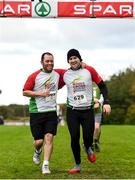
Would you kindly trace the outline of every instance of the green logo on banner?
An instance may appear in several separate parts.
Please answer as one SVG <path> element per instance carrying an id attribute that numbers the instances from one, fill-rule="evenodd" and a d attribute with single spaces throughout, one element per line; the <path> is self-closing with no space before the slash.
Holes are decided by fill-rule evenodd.
<path id="1" fill-rule="evenodd" d="M 41 2 L 37 3 L 35 7 L 35 11 L 37 15 L 43 17 L 48 15 L 51 11 L 51 6 L 46 2 Z"/>

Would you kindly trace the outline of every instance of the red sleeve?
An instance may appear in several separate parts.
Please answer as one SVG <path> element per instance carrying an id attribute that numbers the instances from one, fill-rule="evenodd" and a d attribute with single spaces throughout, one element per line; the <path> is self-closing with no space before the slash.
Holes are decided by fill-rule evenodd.
<path id="1" fill-rule="evenodd" d="M 35 72 L 29 76 L 24 85 L 23 91 L 28 90 L 33 90 L 35 84 L 35 80 L 36 76 L 40 73 L 41 70 L 39 70 Z"/>
<path id="2" fill-rule="evenodd" d="M 61 89 L 65 84 L 64 80 L 63 79 L 64 73 L 67 71 L 64 69 L 54 69 L 60 76 L 58 87 L 58 89 Z"/>
<path id="3" fill-rule="evenodd" d="M 85 68 L 90 72 L 92 77 L 92 81 L 96 83 L 97 84 L 98 84 L 102 81 L 104 80 L 101 78 L 101 77 L 93 67 L 86 65 Z"/>

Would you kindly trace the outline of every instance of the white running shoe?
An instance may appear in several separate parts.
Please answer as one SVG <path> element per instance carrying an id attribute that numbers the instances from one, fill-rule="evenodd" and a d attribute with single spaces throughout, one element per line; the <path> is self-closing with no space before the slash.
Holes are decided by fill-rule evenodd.
<path id="1" fill-rule="evenodd" d="M 50 174 L 52 172 L 49 170 L 49 166 L 48 165 L 44 165 L 43 163 L 42 168 L 42 174 Z"/>
<path id="2" fill-rule="evenodd" d="M 33 157 L 33 161 L 36 165 L 40 164 L 40 157 L 42 150 L 40 149 L 39 151 L 35 149 Z"/>

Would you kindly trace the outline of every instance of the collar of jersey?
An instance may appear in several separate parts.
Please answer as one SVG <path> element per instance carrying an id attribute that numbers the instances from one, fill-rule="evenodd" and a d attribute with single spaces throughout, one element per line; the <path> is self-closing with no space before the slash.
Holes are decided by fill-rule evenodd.
<path id="1" fill-rule="evenodd" d="M 53 71 L 50 72 L 46 72 L 42 67 L 41 71 L 45 73 L 49 73 L 48 74 L 52 72 Z"/>
<path id="2" fill-rule="evenodd" d="M 70 68 L 71 70 L 76 71 L 83 68 L 82 67 L 81 65 L 77 68 L 79 69 L 74 69 Z"/>

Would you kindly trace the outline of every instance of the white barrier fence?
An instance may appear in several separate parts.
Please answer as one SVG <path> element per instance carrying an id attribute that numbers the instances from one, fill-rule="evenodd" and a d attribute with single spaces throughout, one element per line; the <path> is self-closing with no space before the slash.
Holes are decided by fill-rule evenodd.
<path id="1" fill-rule="evenodd" d="M 4 125 L 9 126 L 20 126 L 24 125 L 29 126 L 29 122 L 28 121 L 24 122 L 14 121 L 6 121 L 8 122 L 4 121 Z"/>

